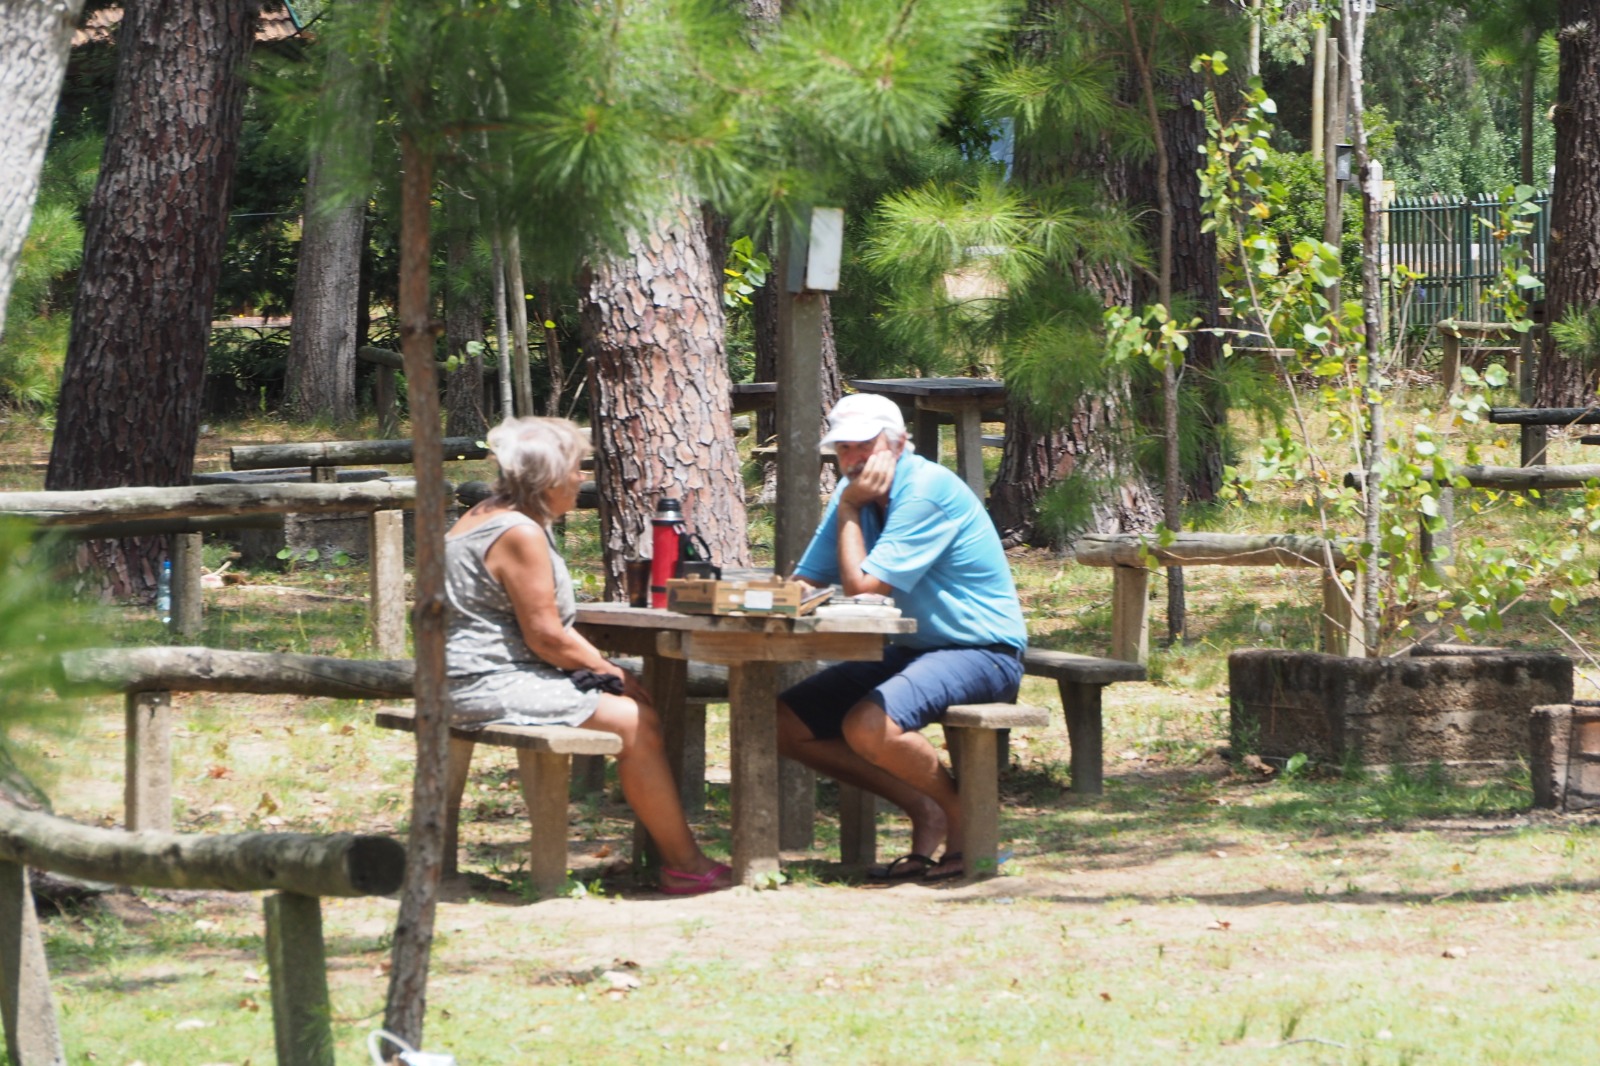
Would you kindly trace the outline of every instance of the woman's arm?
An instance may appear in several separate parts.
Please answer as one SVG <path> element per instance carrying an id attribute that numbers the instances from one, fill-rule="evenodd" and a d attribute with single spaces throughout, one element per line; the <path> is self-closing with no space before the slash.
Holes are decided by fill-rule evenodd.
<path id="1" fill-rule="evenodd" d="M 522 635 L 529 648 L 541 659 L 560 669 L 569 671 L 586 668 L 601 673 L 622 676 L 622 671 L 604 658 L 592 644 L 574 630 L 563 625 L 555 601 L 554 573 L 549 545 L 542 530 L 536 526 L 518 525 L 508 530 L 498 538 L 488 551 L 485 561 L 490 572 L 505 588 L 514 608 Z"/>

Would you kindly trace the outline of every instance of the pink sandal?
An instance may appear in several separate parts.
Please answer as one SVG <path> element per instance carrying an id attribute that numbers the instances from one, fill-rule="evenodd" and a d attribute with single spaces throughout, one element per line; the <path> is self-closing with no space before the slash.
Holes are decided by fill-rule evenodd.
<path id="1" fill-rule="evenodd" d="M 693 875 L 665 868 L 661 869 L 662 879 L 658 886 L 660 892 L 670 895 L 688 896 L 704 894 L 729 888 L 731 884 L 721 884 L 717 882 L 725 876 L 731 877 L 731 868 L 725 864 L 716 864 L 704 874 Z M 681 884 L 667 884 L 669 878 Z"/>

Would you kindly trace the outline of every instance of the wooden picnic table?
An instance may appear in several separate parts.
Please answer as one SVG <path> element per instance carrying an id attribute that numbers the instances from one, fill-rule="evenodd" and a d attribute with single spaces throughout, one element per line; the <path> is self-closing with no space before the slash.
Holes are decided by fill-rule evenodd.
<path id="1" fill-rule="evenodd" d="M 595 645 L 605 651 L 642 656 L 644 667 L 643 681 L 662 716 L 669 758 L 677 774 L 683 762 L 687 660 L 728 666 L 733 870 L 737 883 L 758 886 L 779 872 L 779 775 L 776 712 L 778 663 L 830 660 L 874 661 L 882 659 L 887 636 L 915 632 L 915 621 L 903 618 L 842 618 L 690 615 L 667 610 L 607 603 L 578 605 L 576 627 Z"/>
<path id="2" fill-rule="evenodd" d="M 943 417 L 951 416 L 955 424 L 956 471 L 982 501 L 987 493 L 982 459 L 983 442 L 981 428 L 984 412 L 1003 408 L 1007 397 L 1004 382 L 996 379 L 957 378 L 909 378 L 905 379 L 853 379 L 848 383 L 858 391 L 883 395 L 912 410 L 912 431 L 917 453 L 934 462 L 939 461 L 939 426 Z"/>

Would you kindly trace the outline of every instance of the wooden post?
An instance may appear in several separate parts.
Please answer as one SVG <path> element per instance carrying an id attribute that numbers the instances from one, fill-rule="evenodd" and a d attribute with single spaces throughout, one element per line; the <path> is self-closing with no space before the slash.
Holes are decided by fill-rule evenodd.
<path id="1" fill-rule="evenodd" d="M 391 367 L 379 366 L 376 372 L 374 388 L 374 404 L 377 410 L 379 439 L 388 439 L 398 436 L 397 394 L 395 372 Z"/>
<path id="2" fill-rule="evenodd" d="M 369 517 L 371 630 L 376 655 L 386 658 L 401 658 L 405 653 L 405 628 L 406 610 L 403 512 L 399 510 L 375 510 Z"/>
<path id="3" fill-rule="evenodd" d="M 9 1062 L 15 1066 L 65 1066 L 66 1058 L 58 1027 L 56 1012 L 50 987 L 48 967 L 26 867 L 14 862 L 0 861 L 0 1016 L 3 1020 Z"/>
<path id="4" fill-rule="evenodd" d="M 1448 484 L 1440 484 L 1437 491 L 1438 513 L 1442 526 L 1438 533 L 1428 532 L 1426 515 L 1420 517 L 1419 547 L 1425 564 L 1430 567 L 1442 567 L 1452 565 L 1454 561 L 1453 550 L 1453 516 L 1454 488 Z M 1442 552 L 1435 560 L 1435 555 L 1441 548 Z"/>
<path id="5" fill-rule="evenodd" d="M 310 481 L 315 484 L 337 484 L 338 480 L 337 475 L 338 471 L 335 465 L 312 463 L 310 467 Z"/>
<path id="6" fill-rule="evenodd" d="M 1103 791 L 1102 685 L 1075 682 L 1062 679 L 1057 681 L 1070 744 L 1071 791 L 1078 794 L 1100 795 Z"/>
<path id="7" fill-rule="evenodd" d="M 200 632 L 202 619 L 202 588 L 201 579 L 203 571 L 202 553 L 203 535 L 197 532 L 174 534 L 173 542 L 172 630 L 182 636 L 194 636 Z"/>
<path id="8" fill-rule="evenodd" d="M 821 383 L 824 293 L 794 292 L 785 284 L 777 285 L 778 353 L 776 364 L 775 430 L 778 449 L 776 460 L 776 502 L 774 508 L 774 568 L 781 574 L 791 573 L 820 521 L 821 505 L 819 485 L 822 406 Z M 780 282 L 787 276 L 791 257 L 806 255 L 795 234 L 785 233 L 777 277 Z"/>
<path id="9" fill-rule="evenodd" d="M 841 782 L 839 786 L 839 828 L 841 861 L 844 865 L 865 867 L 876 862 L 876 829 L 877 797 L 873 793 Z"/>
<path id="10" fill-rule="evenodd" d="M 441 875 L 447 877 L 456 875 L 459 871 L 459 838 L 460 810 L 471 762 L 476 746 L 474 742 L 452 736 L 450 740 L 448 771 L 446 785 L 446 822 Z"/>
<path id="11" fill-rule="evenodd" d="M 128 831 L 152 830 L 172 831 L 171 749 L 171 693 L 164 691 L 128 693 L 125 700 L 125 826 Z"/>
<path id="12" fill-rule="evenodd" d="M 277 1064 L 281 1066 L 334 1066 L 335 1061 L 320 902 L 319 898 L 284 892 L 268 895 L 263 901 L 266 931 L 266 950 L 269 973 Z"/>
<path id="13" fill-rule="evenodd" d="M 1113 609 L 1111 658 L 1142 664 L 1147 663 L 1149 641 L 1148 570 L 1142 567 L 1115 566 L 1113 570 Z"/>
<path id="14" fill-rule="evenodd" d="M 997 738 L 993 729 L 960 727 L 945 724 L 945 732 L 951 743 L 952 753 L 960 768 L 959 800 L 964 824 L 964 880 L 969 882 L 995 873 L 999 849 L 999 797 L 995 750 Z"/>
<path id="15" fill-rule="evenodd" d="M 553 895 L 561 889 L 567 878 L 567 816 L 570 764 L 568 755 L 518 749 L 519 777 L 532 828 L 529 874 L 533 890 L 544 896 Z"/>
<path id="16" fill-rule="evenodd" d="M 779 872 L 779 821 L 776 801 L 779 794 L 775 704 L 777 696 L 775 664 L 768 662 L 729 664 L 732 834 L 733 875 L 736 883 L 760 887 Z"/>
<path id="17" fill-rule="evenodd" d="M 780 758 L 778 770 L 779 780 L 779 845 L 784 850 L 807 850 L 815 846 L 816 774 L 810 768 L 792 760 Z M 780 692 L 810 676 L 817 667 L 811 663 L 788 663 L 777 666 L 775 681 L 776 691 Z"/>
<path id="18" fill-rule="evenodd" d="M 1443 398 L 1447 399 L 1455 393 L 1459 378 L 1461 343 L 1459 335 L 1448 328 L 1441 328 L 1442 354 L 1440 373 Z"/>
<path id="19" fill-rule="evenodd" d="M 1324 573 L 1322 581 L 1323 593 L 1322 642 L 1325 653 L 1351 657 L 1366 657 L 1365 642 L 1358 623 L 1361 616 L 1361 581 L 1358 574 L 1355 584 L 1346 585 L 1337 574 Z"/>

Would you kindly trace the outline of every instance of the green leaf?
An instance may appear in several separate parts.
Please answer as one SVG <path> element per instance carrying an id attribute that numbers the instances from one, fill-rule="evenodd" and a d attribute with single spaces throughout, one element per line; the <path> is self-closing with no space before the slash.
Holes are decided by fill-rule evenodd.
<path id="1" fill-rule="evenodd" d="M 1485 368 L 1483 379 L 1492 387 L 1498 388 L 1505 386 L 1509 380 L 1509 376 L 1505 367 L 1499 364 L 1492 364 Z"/>

